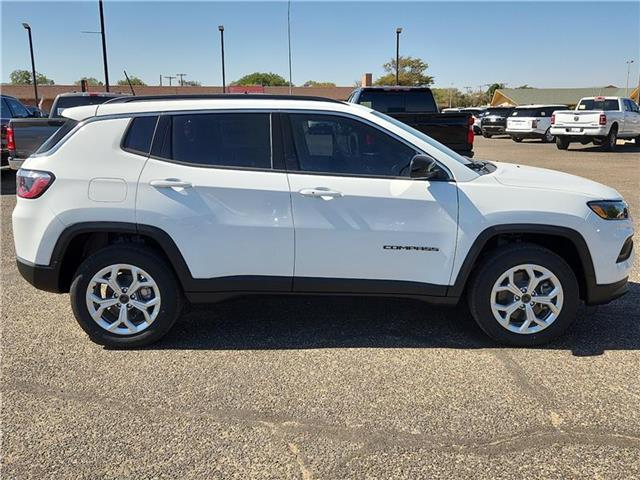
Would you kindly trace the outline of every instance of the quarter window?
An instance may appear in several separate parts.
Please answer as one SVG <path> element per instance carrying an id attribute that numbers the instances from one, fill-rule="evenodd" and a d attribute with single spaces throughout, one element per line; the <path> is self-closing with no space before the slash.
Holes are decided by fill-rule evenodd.
<path id="1" fill-rule="evenodd" d="M 161 150 L 162 157 L 185 163 L 207 166 L 220 166 L 246 168 L 271 168 L 272 162 L 270 115 L 261 113 L 216 113 L 212 114 L 194 114 L 176 115 L 169 117 L 168 131 L 165 135 Z"/>
<path id="2" fill-rule="evenodd" d="M 304 171 L 343 174 L 386 176 L 408 176 L 409 164 L 416 151 L 412 148 L 394 139 L 378 129 L 361 122 L 345 117 L 315 114 L 290 114 L 291 126 L 300 170 Z"/>
<path id="3" fill-rule="evenodd" d="M 123 144 L 124 149 L 148 155 L 150 150 L 151 145 L 158 117 L 156 116 L 147 116 L 143 117 L 137 117 L 132 119 Z"/>

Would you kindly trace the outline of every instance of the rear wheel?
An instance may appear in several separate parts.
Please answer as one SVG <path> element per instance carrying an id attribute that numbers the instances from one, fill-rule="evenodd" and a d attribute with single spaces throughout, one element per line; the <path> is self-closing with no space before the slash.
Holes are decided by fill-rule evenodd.
<path id="1" fill-rule="evenodd" d="M 512 140 L 517 143 L 521 143 L 523 139 L 520 137 L 514 137 L 516 136 L 512 137 Z"/>
<path id="2" fill-rule="evenodd" d="M 617 141 L 617 126 L 613 125 L 615 126 L 612 126 L 609 133 L 605 139 L 603 143 L 603 148 L 607 151 L 614 151 L 616 147 Z"/>
<path id="3" fill-rule="evenodd" d="M 566 139 L 562 137 L 556 135 L 555 139 L 557 148 L 560 150 L 567 150 L 570 144 L 570 142 Z"/>
<path id="4" fill-rule="evenodd" d="M 543 143 L 549 143 L 553 142 L 555 138 L 553 134 L 551 134 L 550 129 L 547 129 L 547 130 L 542 138 Z"/>
<path id="5" fill-rule="evenodd" d="M 487 138 L 491 138 L 492 136 L 492 134 L 487 132 L 483 132 L 483 137 Z"/>
<path id="6" fill-rule="evenodd" d="M 574 273 L 567 263 L 560 257 L 551 251 L 536 245 L 526 244 L 519 244 L 505 247 L 488 255 L 478 267 L 471 281 L 468 300 L 471 313 L 478 324 L 491 338 L 502 343 L 518 346 L 531 346 L 549 342 L 562 334 L 575 318 L 579 300 L 578 284 Z"/>
<path id="7" fill-rule="evenodd" d="M 171 269 L 163 259 L 154 253 L 136 246 L 110 246 L 87 258 L 80 266 L 72 283 L 70 292 L 72 309 L 79 324 L 94 342 L 111 347 L 137 347 L 150 344 L 158 340 L 170 330 L 181 312 L 182 302 L 181 291 Z"/>

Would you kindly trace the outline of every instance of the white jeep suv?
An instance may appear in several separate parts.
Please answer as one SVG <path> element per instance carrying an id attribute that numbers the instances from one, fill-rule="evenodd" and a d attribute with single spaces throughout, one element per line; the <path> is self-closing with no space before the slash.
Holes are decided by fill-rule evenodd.
<path id="1" fill-rule="evenodd" d="M 69 121 L 34 154 L 17 174 L 17 204 L 12 216 L 19 271 L 34 287 L 53 292 L 70 292 L 72 308 L 79 323 L 93 341 L 110 346 L 140 346 L 157 340 L 168 332 L 180 314 L 183 302 L 210 302 L 245 294 L 336 294 L 402 296 L 439 304 L 454 304 L 465 295 L 475 320 L 488 335 L 504 344 L 533 345 L 548 341 L 562 333 L 574 318 L 580 298 L 588 304 L 603 304 L 625 293 L 632 262 L 633 224 L 621 195 L 609 187 L 571 175 L 519 165 L 468 160 L 407 125 L 366 107 L 328 99 L 241 95 L 209 97 L 139 97 L 116 99 L 105 104 L 64 110 Z"/>

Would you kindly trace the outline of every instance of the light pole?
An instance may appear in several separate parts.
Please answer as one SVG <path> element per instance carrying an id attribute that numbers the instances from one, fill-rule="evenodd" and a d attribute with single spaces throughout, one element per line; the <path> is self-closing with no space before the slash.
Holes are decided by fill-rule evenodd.
<path id="1" fill-rule="evenodd" d="M 289 95 L 292 95 L 292 66 L 291 43 L 291 33 L 290 20 L 291 0 L 289 0 L 287 8 L 287 24 L 288 46 L 288 55 L 289 77 Z"/>
<path id="2" fill-rule="evenodd" d="M 222 73 L 222 79 L 223 93 L 226 93 L 225 67 L 224 50 L 224 26 L 219 24 L 218 29 L 220 31 L 221 41 L 221 51 Z"/>
<path id="3" fill-rule="evenodd" d="M 634 62 L 634 60 L 628 60 L 627 62 L 626 60 L 627 68 L 626 88 L 625 93 L 626 97 L 630 96 L 629 95 L 629 80 L 631 64 L 635 63 Z"/>
<path id="4" fill-rule="evenodd" d="M 178 77 L 175 76 L 167 75 L 165 75 L 164 78 L 169 80 L 169 86 L 172 86 L 172 80 Z"/>
<path id="5" fill-rule="evenodd" d="M 99 0 L 99 7 L 101 35 L 102 42 L 103 60 L 105 80 L 105 91 L 109 93 L 109 86 L 108 67 L 107 58 L 106 39 L 104 22 L 103 5 L 103 0 Z"/>
<path id="6" fill-rule="evenodd" d="M 397 27 L 396 32 L 396 85 L 399 85 L 399 67 L 400 69 L 399 60 L 399 42 L 400 34 L 402 33 L 402 29 L 401 27 Z"/>
<path id="7" fill-rule="evenodd" d="M 32 82 L 34 87 L 34 91 L 35 105 L 36 107 L 38 104 L 37 79 L 36 72 L 34 57 L 31 28 L 28 23 L 22 23 L 22 26 L 26 29 L 28 33 L 30 52 L 31 61 L 32 69 Z"/>

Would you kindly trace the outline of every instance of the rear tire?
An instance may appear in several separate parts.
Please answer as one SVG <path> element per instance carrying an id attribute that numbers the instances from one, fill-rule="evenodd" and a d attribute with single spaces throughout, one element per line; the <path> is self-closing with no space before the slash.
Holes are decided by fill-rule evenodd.
<path id="1" fill-rule="evenodd" d="M 492 134 L 485 132 L 482 133 L 483 137 L 488 138 L 492 138 Z"/>
<path id="2" fill-rule="evenodd" d="M 556 141 L 556 145 L 559 150 L 566 150 L 569 148 L 570 142 L 566 139 L 562 137 L 558 136 L 556 136 L 555 141 Z"/>
<path id="3" fill-rule="evenodd" d="M 605 151 L 609 151 L 610 152 L 616 150 L 617 138 L 617 126 L 613 125 L 611 128 L 609 133 L 606 137 L 603 143 L 603 147 Z"/>
<path id="4" fill-rule="evenodd" d="M 520 143 L 524 140 L 520 137 L 512 137 L 512 140 L 517 143 Z"/>
<path id="5" fill-rule="evenodd" d="M 105 248 L 92 255 L 81 264 L 74 277 L 70 291 L 72 309 L 77 321 L 93 342 L 101 345 L 118 348 L 128 348 L 144 346 L 157 341 L 170 330 L 181 313 L 183 302 L 181 289 L 171 268 L 163 258 L 147 249 L 131 245 L 114 245 Z"/>
<path id="6" fill-rule="evenodd" d="M 513 244 L 489 253 L 477 267 L 469 285 L 468 303 L 473 317 L 483 331 L 489 336 L 500 343 L 517 346 L 532 346 L 542 344 L 558 338 L 575 319 L 579 300 L 579 288 L 574 272 L 562 258 L 548 249 L 532 244 Z M 531 272 L 535 280 L 531 281 Z"/>
<path id="7" fill-rule="evenodd" d="M 544 135 L 541 139 L 543 143 L 551 143 L 555 140 L 555 136 L 551 134 L 550 129 L 547 129 L 547 130 Z"/>

